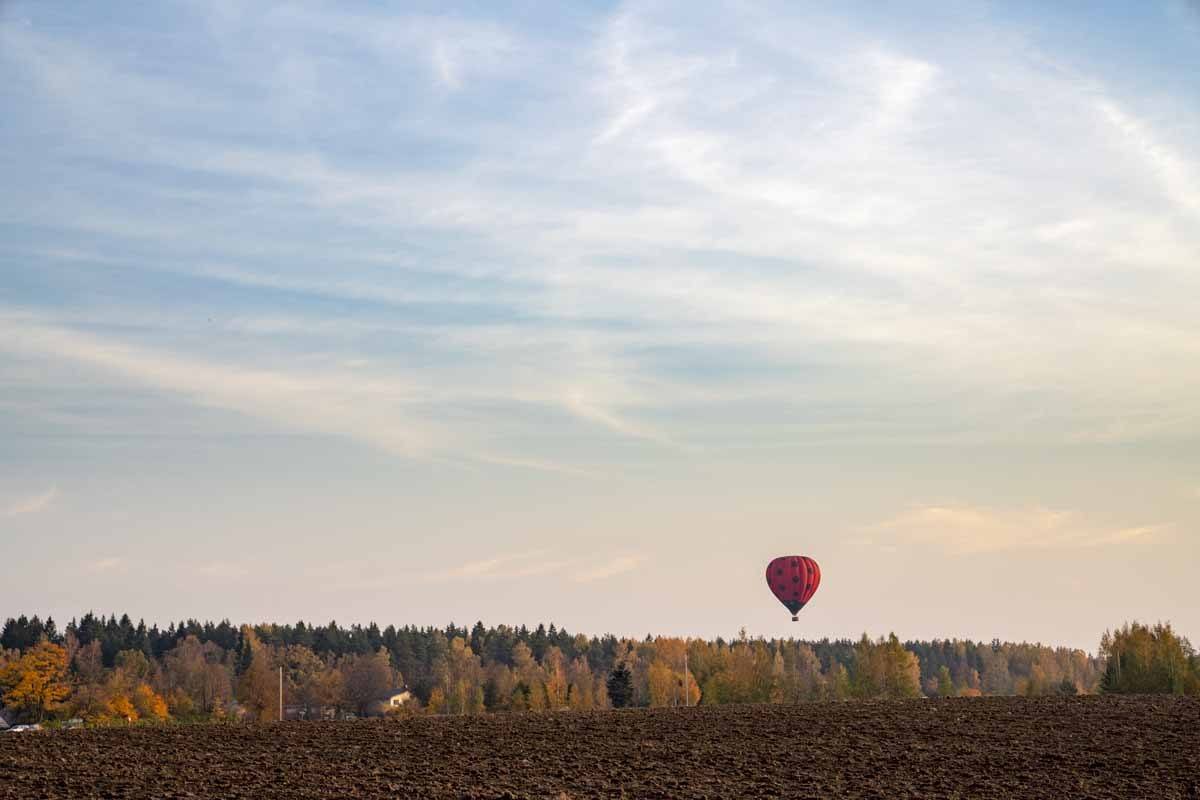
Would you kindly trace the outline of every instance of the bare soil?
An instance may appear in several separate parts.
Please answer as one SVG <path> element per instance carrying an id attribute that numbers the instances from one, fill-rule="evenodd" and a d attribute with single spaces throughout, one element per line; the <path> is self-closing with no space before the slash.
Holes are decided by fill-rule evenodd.
<path id="1" fill-rule="evenodd" d="M 336 798 L 423 797 L 439 798 L 588 797 L 689 798 L 775 797 L 936 798 L 1200 798 L 1200 699 L 1160 697 L 1088 697 L 1043 699 L 993 698 L 861 703 L 576 712 L 353 722 L 294 722 L 265 726 L 171 726 L 0 735 L 0 798 Z"/>

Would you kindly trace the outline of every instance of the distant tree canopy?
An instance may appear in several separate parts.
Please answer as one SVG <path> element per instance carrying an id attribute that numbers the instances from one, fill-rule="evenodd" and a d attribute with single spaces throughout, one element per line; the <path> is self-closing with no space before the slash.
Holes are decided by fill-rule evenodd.
<path id="1" fill-rule="evenodd" d="M 575 635 L 555 626 L 433 627 L 323 624 L 243 625 L 186 620 L 162 628 L 129 618 L 88 613 L 59 629 L 53 620 L 22 616 L 8 619 L 0 633 L 0 700 L 27 719 L 74 716 L 98 723 L 219 718 L 235 714 L 266 721 L 278 717 L 280 669 L 285 706 L 306 717 L 377 713 L 380 696 L 405 686 L 415 699 L 408 707 L 445 714 L 724 703 L 775 703 L 876 698 L 1083 693 L 1099 691 L 1197 691 L 1195 653 L 1167 627 L 1128 626 L 1104 637 L 1099 658 L 1078 650 L 1031 644 L 945 640 L 901 642 L 895 635 L 874 639 L 804 641 L 739 637 L 709 641 L 650 636 L 640 639 Z"/>
<path id="2" fill-rule="evenodd" d="M 1100 681 L 1101 691 L 1111 693 L 1147 693 L 1200 694 L 1200 661 L 1188 640 L 1176 634 L 1169 624 L 1160 623 L 1152 627 L 1135 622 L 1126 625 L 1114 632 L 1106 632 L 1102 638 L 1100 652 L 1105 661 L 1105 668 Z"/>

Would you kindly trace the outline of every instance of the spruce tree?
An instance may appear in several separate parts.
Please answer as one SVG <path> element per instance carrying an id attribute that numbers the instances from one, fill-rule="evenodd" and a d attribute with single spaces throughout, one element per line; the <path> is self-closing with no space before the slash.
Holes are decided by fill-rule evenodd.
<path id="1" fill-rule="evenodd" d="M 632 700 L 632 676 L 627 666 L 623 663 L 618 665 L 610 672 L 606 685 L 611 704 L 615 708 L 627 707 Z"/>

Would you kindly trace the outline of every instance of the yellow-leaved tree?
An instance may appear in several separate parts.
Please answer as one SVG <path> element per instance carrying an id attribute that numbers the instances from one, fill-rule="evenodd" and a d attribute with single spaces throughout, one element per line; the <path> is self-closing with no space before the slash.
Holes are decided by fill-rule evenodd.
<path id="1" fill-rule="evenodd" d="M 271 651 L 266 645 L 262 644 L 253 630 L 247 626 L 243 626 L 243 657 L 247 665 L 238 679 L 237 696 L 249 716 L 259 722 L 273 721 L 279 719 L 278 698 L 278 685 Z"/>
<path id="2" fill-rule="evenodd" d="M 446 702 L 444 693 L 440 687 L 435 687 L 432 691 L 427 706 L 427 711 L 431 714 L 441 714 L 445 712 Z"/>
<path id="3" fill-rule="evenodd" d="M 116 693 L 111 696 L 106 705 L 107 716 L 111 718 L 128 722 L 134 722 L 138 720 L 139 714 L 132 701 L 125 693 Z"/>
<path id="4" fill-rule="evenodd" d="M 25 652 L 19 659 L 9 662 L 0 673 L 0 687 L 4 704 L 14 708 L 38 722 L 42 721 L 48 713 L 57 709 L 70 694 L 70 686 L 68 682 L 68 655 L 63 647 L 43 640 Z"/>
<path id="5" fill-rule="evenodd" d="M 168 719 L 168 707 L 164 698 L 154 691 L 152 687 L 145 683 L 141 683 L 134 691 L 132 701 L 135 708 L 142 719 L 161 721 Z"/>

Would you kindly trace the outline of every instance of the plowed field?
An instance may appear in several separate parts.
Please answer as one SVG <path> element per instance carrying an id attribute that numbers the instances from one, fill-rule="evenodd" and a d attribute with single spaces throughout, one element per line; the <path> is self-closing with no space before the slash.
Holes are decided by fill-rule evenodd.
<path id="1" fill-rule="evenodd" d="M 255 726 L 207 726 L 90 730 L 0 735 L 0 798 L 354 798 L 643 797 L 674 798 L 790 797 L 1075 798 L 1200 798 L 1200 699 L 1112 698 L 1016 699 L 1012 698 L 556 713 Z"/>

